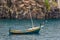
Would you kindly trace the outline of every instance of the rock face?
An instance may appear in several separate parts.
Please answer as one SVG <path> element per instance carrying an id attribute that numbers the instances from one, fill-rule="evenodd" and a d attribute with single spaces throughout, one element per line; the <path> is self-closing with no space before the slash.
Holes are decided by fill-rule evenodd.
<path id="1" fill-rule="evenodd" d="M 55 10 L 50 10 L 52 11 L 48 13 L 48 18 L 60 18 L 60 12 L 58 8 L 53 9 Z"/>
<path id="2" fill-rule="evenodd" d="M 49 12 L 46 13 L 46 9 L 45 4 L 42 0 L 1 0 L 0 3 L 0 18 L 12 18 L 10 19 L 14 18 L 15 20 L 15 18 L 20 19 L 30 19 L 30 13 L 33 19 L 37 19 L 50 18 L 56 18 L 60 17 L 60 13 L 56 14 L 58 13 L 53 13 L 53 11 Z M 52 13 L 51 14 L 51 12 L 52 12 Z M 59 16 L 58 17 L 58 15 L 59 15 Z"/>

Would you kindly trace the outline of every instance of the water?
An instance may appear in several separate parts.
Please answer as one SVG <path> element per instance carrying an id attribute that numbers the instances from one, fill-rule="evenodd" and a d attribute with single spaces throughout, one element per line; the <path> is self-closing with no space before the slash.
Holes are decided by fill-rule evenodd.
<path id="1" fill-rule="evenodd" d="M 31 27 L 31 23 L 30 20 L 15 20 L 11 19 L 13 20 L 5 19 L 0 19 L 0 40 L 32 40 L 34 35 L 34 40 L 60 40 L 60 19 L 53 20 L 55 19 L 46 20 L 44 21 L 45 24 L 43 28 L 42 27 L 40 31 L 39 34 L 35 34 L 27 35 L 9 35 L 9 28 L 14 29 L 18 29 L 22 30 L 27 29 Z M 40 24 L 40 23 L 44 22 L 42 20 L 34 20 L 34 24 L 35 26 L 39 26 Z"/>

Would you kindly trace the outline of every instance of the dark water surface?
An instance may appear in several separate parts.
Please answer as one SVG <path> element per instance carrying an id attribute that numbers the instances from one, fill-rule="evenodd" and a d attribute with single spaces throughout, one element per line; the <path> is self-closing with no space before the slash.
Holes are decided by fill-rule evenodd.
<path id="1" fill-rule="evenodd" d="M 11 19 L 13 20 L 5 19 L 0 19 L 0 40 L 33 40 L 34 37 L 34 40 L 60 40 L 60 19 L 57 19 L 53 20 L 55 19 L 45 20 L 45 22 L 44 20 L 45 26 L 42 28 L 41 29 L 39 33 L 40 34 L 33 34 L 29 35 L 31 34 L 27 35 L 9 35 L 9 28 L 13 29 L 17 29 L 22 30 L 27 29 L 31 27 L 31 21 L 29 20 L 15 20 Z M 39 26 L 40 24 L 40 23 L 44 22 L 41 20 L 34 20 L 34 24 L 35 26 Z"/>

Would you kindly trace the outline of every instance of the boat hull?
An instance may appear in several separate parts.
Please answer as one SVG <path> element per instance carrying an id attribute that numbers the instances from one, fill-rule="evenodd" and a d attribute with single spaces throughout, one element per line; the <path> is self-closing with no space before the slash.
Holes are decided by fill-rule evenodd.
<path id="1" fill-rule="evenodd" d="M 10 30 L 10 34 L 34 34 L 39 33 L 40 29 L 41 28 L 38 28 L 34 29 L 29 30 L 31 29 L 29 29 L 25 31 L 24 29 L 24 31 L 16 30 Z"/>

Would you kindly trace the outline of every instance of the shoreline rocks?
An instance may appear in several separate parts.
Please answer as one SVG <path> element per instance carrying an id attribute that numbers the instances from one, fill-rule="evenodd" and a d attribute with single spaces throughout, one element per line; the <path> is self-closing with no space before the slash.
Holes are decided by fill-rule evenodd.
<path id="1" fill-rule="evenodd" d="M 15 19 L 30 19 L 30 13 L 33 19 L 42 19 L 55 18 L 60 18 L 60 13 L 57 14 L 56 11 L 52 12 L 54 11 L 48 12 L 46 12 L 46 8 L 44 2 L 40 0 L 41 1 L 37 0 L 38 1 L 34 0 L 12 0 L 10 1 L 8 0 L 8 3 L 6 0 L 2 0 L 4 1 L 1 1 L 0 6 L 0 11 L 1 9 L 0 14 L 0 18 L 4 18 Z M 56 9 L 51 9 L 54 10 Z"/>

